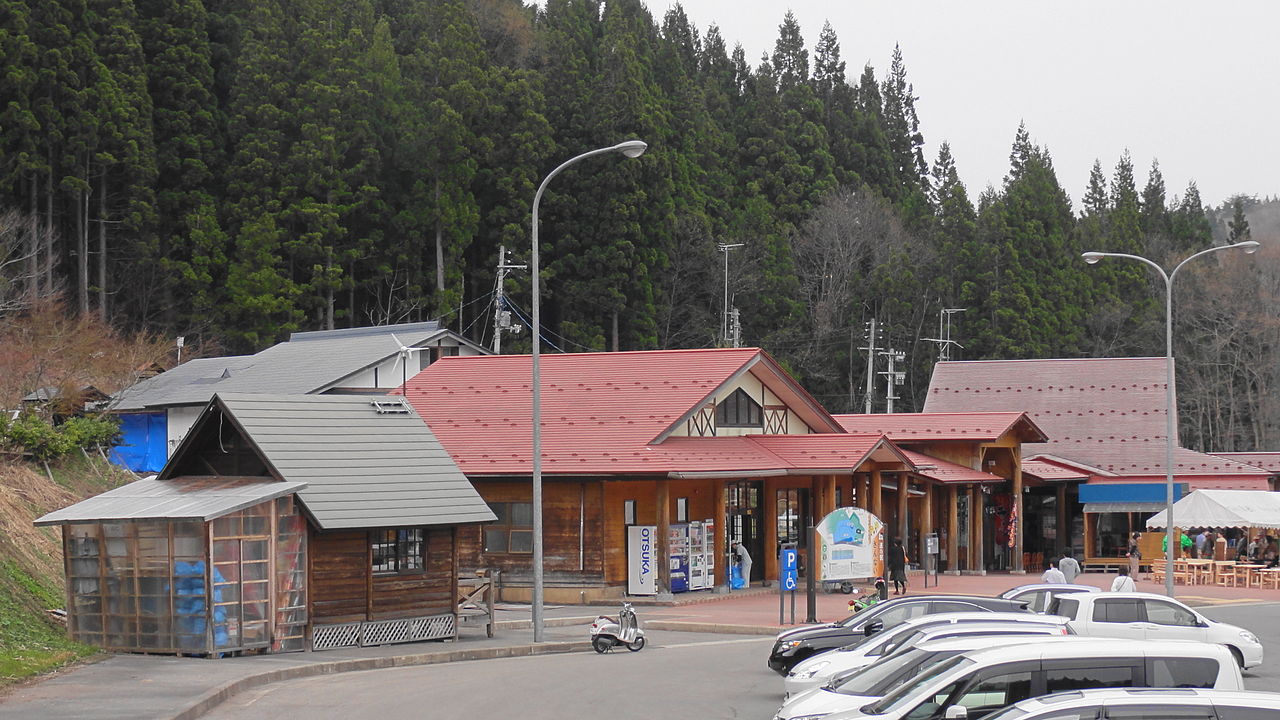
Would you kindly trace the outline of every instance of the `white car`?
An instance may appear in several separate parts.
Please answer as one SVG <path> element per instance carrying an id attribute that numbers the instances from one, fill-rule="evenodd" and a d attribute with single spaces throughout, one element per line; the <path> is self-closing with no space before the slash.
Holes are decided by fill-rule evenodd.
<path id="1" fill-rule="evenodd" d="M 1222 690 L 1243 690 L 1241 672 L 1230 652 L 1220 645 L 1197 642 L 1066 637 L 1046 642 L 1022 644 L 965 653 L 937 663 L 881 698 L 850 698 L 849 709 L 826 715 L 826 720 L 848 720 L 870 718 L 877 720 L 952 720 L 984 718 L 1009 705 L 1031 698 L 1059 692 L 1102 687 L 1194 687 Z"/>
<path id="2" fill-rule="evenodd" d="M 775 715 L 775 720 L 789 720 L 818 718 L 830 713 L 865 704 L 888 693 L 939 663 L 963 653 L 1027 642 L 1042 642 L 1046 636 L 1024 634 L 1015 636 L 1001 635 L 978 635 L 923 641 L 911 648 L 905 648 L 868 666 L 834 677 L 827 684 L 790 696 Z M 1048 629 L 1050 626 L 1027 626 Z"/>
<path id="3" fill-rule="evenodd" d="M 1040 627 L 1042 634 L 1066 634 L 1066 619 L 1055 616 L 1015 613 L 965 612 L 933 615 L 914 618 L 891 629 L 866 638 L 859 642 L 810 657 L 797 665 L 784 677 L 784 690 L 788 697 L 824 684 L 833 677 L 867 666 L 901 647 L 908 646 L 920 640 L 928 632 L 937 628 L 980 624 L 985 626 L 991 624 Z"/>
<path id="4" fill-rule="evenodd" d="M 1100 588 L 1094 586 L 1066 583 L 1033 583 L 1014 587 L 1001 593 L 998 597 L 1026 602 L 1029 610 L 1038 613 L 1044 613 L 1055 596 L 1084 592 L 1092 593 L 1101 592 Z"/>
<path id="5" fill-rule="evenodd" d="M 1092 689 L 1060 693 L 1021 701 L 989 716 L 985 720 L 1065 720 L 1075 718 L 1091 720 L 1104 717 L 1131 720 L 1250 720 L 1280 717 L 1280 693 L 1264 692 L 1238 692 L 1196 689 Z"/>
<path id="6" fill-rule="evenodd" d="M 1211 620 L 1176 600 L 1158 594 L 1105 592 L 1093 594 L 1070 594 L 1056 597 L 1050 606 L 1048 613 L 1066 617 L 1073 632 L 1081 636 L 1127 638 L 1141 640 L 1188 640 L 1221 644 L 1230 650 L 1241 668 L 1251 668 L 1263 663 L 1263 647 L 1255 634 L 1240 627 Z"/>

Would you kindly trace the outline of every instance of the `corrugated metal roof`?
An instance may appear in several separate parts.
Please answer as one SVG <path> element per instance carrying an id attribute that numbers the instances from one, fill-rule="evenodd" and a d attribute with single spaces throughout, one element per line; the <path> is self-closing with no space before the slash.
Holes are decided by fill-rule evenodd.
<path id="1" fill-rule="evenodd" d="M 286 481 L 307 483 L 298 496 L 321 529 L 409 526 L 485 522 L 496 518 L 420 417 L 405 403 L 402 412 L 378 413 L 375 403 L 387 404 L 387 398 L 335 395 L 218 394 L 209 412 L 218 412 L 215 406 L 219 401 L 272 468 Z"/>
<path id="2" fill-rule="evenodd" d="M 1045 434 L 1022 412 L 927 412 L 922 413 L 864 414 L 840 414 L 835 416 L 845 430 L 852 433 L 882 433 L 895 441 L 950 440 L 993 441 L 1010 432 L 1016 432 L 1022 442 L 1044 442 Z"/>
<path id="3" fill-rule="evenodd" d="M 999 476 L 983 471 L 974 469 L 952 462 L 910 450 L 902 451 L 916 468 L 915 473 L 945 484 L 1004 483 L 1005 479 Z"/>
<path id="4" fill-rule="evenodd" d="M 172 480 L 141 479 L 41 517 L 35 521 L 35 525 L 51 525 L 85 521 L 192 520 L 207 521 L 301 490 L 307 485 L 303 482 L 281 482 L 259 478 L 215 477 L 189 477 Z"/>
<path id="5" fill-rule="evenodd" d="M 816 429 L 838 434 L 840 426 L 771 359 L 758 348 L 730 348 L 726 349 L 542 355 L 543 471 L 548 474 L 665 473 L 674 469 L 672 453 L 677 446 L 699 454 L 705 467 L 721 467 L 720 450 L 674 437 L 662 439 L 662 435 L 732 378 L 745 371 L 755 375 Z M 461 468 L 470 475 L 528 475 L 531 471 L 531 361 L 528 355 L 444 357 L 407 382 L 408 397 Z M 755 449 L 741 459 L 747 465 L 767 462 Z M 721 442 L 732 438 L 709 438 Z"/>
<path id="6" fill-rule="evenodd" d="M 133 411 L 179 405 L 197 405 L 205 403 L 216 393 L 306 394 L 324 391 L 352 374 L 393 357 L 400 350 L 399 342 L 413 347 L 449 333 L 433 322 L 394 325 L 293 334 L 290 341 L 272 346 L 254 355 L 192 360 L 117 393 L 114 410 Z"/>
<path id="7" fill-rule="evenodd" d="M 1074 470 L 1042 460 L 1023 459 L 1021 464 L 1023 473 L 1044 481 L 1068 481 L 1088 479 L 1089 474 L 1078 470 Z"/>
<path id="8" fill-rule="evenodd" d="M 1165 358 L 1097 358 L 1071 359 L 948 361 L 935 364 L 924 412 L 1025 412 L 1048 436 L 1047 444 L 1035 450 L 1092 466 L 1123 477 L 1155 475 L 1165 472 L 1166 420 L 1165 409 L 1166 369 Z M 1175 452 L 1175 473 L 1181 476 L 1262 476 L 1257 469 L 1232 460 L 1178 448 Z M 1252 485 L 1252 478 L 1240 480 Z M 1194 485 L 1198 480 L 1185 478 Z"/>
<path id="9" fill-rule="evenodd" d="M 1215 456 L 1242 463 L 1265 470 L 1271 473 L 1280 473 L 1280 452 L 1216 452 L 1211 454 Z"/>

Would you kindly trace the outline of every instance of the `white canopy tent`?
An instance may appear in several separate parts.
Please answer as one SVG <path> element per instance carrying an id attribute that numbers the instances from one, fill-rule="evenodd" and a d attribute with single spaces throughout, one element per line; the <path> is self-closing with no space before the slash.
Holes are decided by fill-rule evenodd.
<path id="1" fill-rule="evenodd" d="M 1280 528 L 1280 493 L 1267 491 L 1247 490 L 1195 490 L 1176 502 L 1173 507 L 1175 528 L 1185 529 L 1197 527 L 1212 528 Z M 1162 511 L 1146 520 L 1146 526 L 1150 529 L 1166 527 L 1166 512 Z"/>

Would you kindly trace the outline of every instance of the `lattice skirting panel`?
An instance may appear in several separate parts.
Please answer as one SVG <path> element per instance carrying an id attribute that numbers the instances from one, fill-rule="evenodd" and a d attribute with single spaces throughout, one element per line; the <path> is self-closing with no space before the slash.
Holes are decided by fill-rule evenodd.
<path id="1" fill-rule="evenodd" d="M 331 625 L 318 625 L 313 627 L 313 650 L 323 650 L 345 647 L 370 646 L 456 637 L 456 618 L 452 613 L 434 616 Z"/>

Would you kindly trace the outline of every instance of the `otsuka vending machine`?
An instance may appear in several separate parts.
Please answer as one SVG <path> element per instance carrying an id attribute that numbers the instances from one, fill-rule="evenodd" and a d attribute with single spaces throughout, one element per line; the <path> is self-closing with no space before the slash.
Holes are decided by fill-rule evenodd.
<path id="1" fill-rule="evenodd" d="M 689 575 L 690 571 L 690 557 L 689 524 L 673 524 L 669 526 L 668 544 L 669 548 L 670 590 L 674 593 L 687 591 L 691 588 Z"/>

